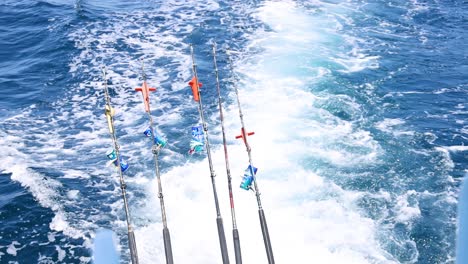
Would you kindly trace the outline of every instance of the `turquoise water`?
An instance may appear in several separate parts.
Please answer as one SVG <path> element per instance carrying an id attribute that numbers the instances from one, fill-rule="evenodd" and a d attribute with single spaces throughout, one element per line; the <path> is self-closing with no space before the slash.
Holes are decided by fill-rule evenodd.
<path id="1" fill-rule="evenodd" d="M 467 174 L 467 45 L 465 40 L 468 6 L 464 1 L 431 0 L 427 1 L 210 1 L 198 2 L 178 0 L 164 1 L 25 1 L 5 1 L 0 4 L 0 144 L 2 151 L 0 158 L 0 263 L 91 263 L 92 236 L 102 227 L 115 230 L 123 263 L 128 261 L 125 219 L 117 175 L 107 164 L 106 151 L 112 146 L 105 119 L 101 67 L 106 66 L 110 79 L 112 102 L 117 111 L 116 126 L 124 157 L 130 166 L 126 173 L 131 211 L 141 263 L 164 263 L 160 212 L 150 147 L 142 132 L 148 127 L 140 94 L 132 90 L 141 84 L 140 61 L 144 60 L 149 84 L 158 88 L 151 96 L 152 113 L 156 123 L 156 132 L 169 142 L 161 155 L 162 179 L 175 260 L 179 263 L 221 263 L 207 161 L 203 154 L 189 155 L 191 128 L 199 123 L 197 109 L 187 84 L 191 77 L 190 43 L 194 45 L 213 154 L 218 190 L 229 250 L 232 246 L 230 214 L 211 53 L 211 42 L 218 44 L 220 76 L 233 181 L 238 226 L 245 263 L 266 263 L 254 195 L 238 187 L 248 161 L 242 142 L 233 139 L 241 131 L 233 85 L 233 74 L 229 69 L 223 48 L 232 50 L 247 130 L 256 132 L 249 139 L 277 263 L 454 263 L 457 197 L 461 178 Z"/>

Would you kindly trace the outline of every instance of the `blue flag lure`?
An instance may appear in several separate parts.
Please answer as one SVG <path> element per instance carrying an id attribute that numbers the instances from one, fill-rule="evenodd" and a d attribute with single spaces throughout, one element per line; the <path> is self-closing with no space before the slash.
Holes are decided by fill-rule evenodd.
<path id="1" fill-rule="evenodd" d="M 158 135 L 154 135 L 154 142 L 157 146 L 161 148 L 165 147 L 167 143 L 163 138 Z M 151 128 L 147 128 L 144 132 L 145 136 L 150 137 L 152 136 Z"/>
<path id="2" fill-rule="evenodd" d="M 249 165 L 245 171 L 243 177 L 242 176 L 242 181 L 240 187 L 245 190 L 253 190 L 252 188 L 252 184 L 257 171 L 257 168 L 253 167 L 253 169 L 254 175 L 251 174 L 251 165 Z"/>
<path id="3" fill-rule="evenodd" d="M 193 126 L 192 129 L 192 138 L 190 143 L 190 147 L 189 154 L 197 153 L 203 151 L 204 139 L 203 129 L 201 125 L 197 125 L 199 126 Z"/>
<path id="4" fill-rule="evenodd" d="M 117 156 L 116 152 L 114 149 L 110 149 L 106 154 L 107 158 L 108 157 L 110 161 L 109 165 L 111 163 L 116 167 L 118 167 Z M 129 166 L 127 162 L 122 159 L 122 157 L 120 157 L 120 163 L 121 171 L 124 172 L 129 168 Z"/>

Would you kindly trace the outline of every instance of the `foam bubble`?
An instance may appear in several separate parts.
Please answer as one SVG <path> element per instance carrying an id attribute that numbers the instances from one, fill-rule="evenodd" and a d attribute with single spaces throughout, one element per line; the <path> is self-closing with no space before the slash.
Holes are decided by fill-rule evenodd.
<path id="1" fill-rule="evenodd" d="M 67 197 L 72 200 L 75 199 L 77 199 L 79 194 L 79 190 L 71 190 L 67 192 Z"/>
<path id="2" fill-rule="evenodd" d="M 394 119 L 386 118 L 382 121 L 377 123 L 376 126 L 380 130 L 388 132 L 390 128 L 401 125 L 405 123 L 405 121 L 401 119 Z"/>
<path id="3" fill-rule="evenodd" d="M 453 152 L 459 152 L 468 151 L 468 146 L 462 145 L 458 145 L 460 146 L 447 146 L 443 147 L 443 148 Z"/>
<path id="4" fill-rule="evenodd" d="M 66 255 L 66 252 L 58 246 L 56 245 L 55 247 L 58 253 L 58 255 L 57 260 L 59 261 L 63 261 Z"/>
<path id="5" fill-rule="evenodd" d="M 421 215 L 421 211 L 418 205 L 418 203 L 414 196 L 418 194 L 413 190 L 411 190 L 406 192 L 407 193 L 403 195 L 398 197 L 396 203 L 397 210 L 397 214 L 396 221 L 403 223 L 408 224 L 413 220 Z"/>
<path id="6" fill-rule="evenodd" d="M 21 244 L 17 241 L 13 241 L 7 248 L 6 252 L 11 255 L 16 256 L 18 251 L 24 248 L 26 246 L 21 247 L 17 247 L 15 246 L 20 246 Z"/>

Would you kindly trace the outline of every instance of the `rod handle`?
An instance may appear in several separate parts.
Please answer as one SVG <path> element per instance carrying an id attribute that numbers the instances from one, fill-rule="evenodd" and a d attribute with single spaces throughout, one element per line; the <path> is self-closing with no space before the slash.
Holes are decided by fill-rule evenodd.
<path id="1" fill-rule="evenodd" d="M 136 242 L 135 235 L 132 229 L 128 231 L 128 235 L 129 243 L 130 253 L 132 264 L 139 264 L 138 255 L 136 246 Z"/>
<path id="2" fill-rule="evenodd" d="M 241 252 L 240 241 L 238 229 L 233 229 L 233 238 L 234 244 L 235 256 L 236 264 L 242 264 L 242 257 Z"/>
<path id="3" fill-rule="evenodd" d="M 221 217 L 218 217 L 217 220 L 218 233 L 219 237 L 220 244 L 222 256 L 223 264 L 228 264 L 230 263 L 229 260 L 227 247 L 225 235 L 224 231 L 223 222 Z"/>
<path id="4" fill-rule="evenodd" d="M 165 250 L 166 262 L 168 264 L 172 264 L 174 263 L 173 258 L 171 242 L 169 230 L 166 226 L 164 229 L 163 227 L 163 237 Z"/>
<path id="5" fill-rule="evenodd" d="M 273 254 L 271 243 L 266 220 L 265 215 L 263 209 L 259 209 L 259 215 L 260 221 L 263 237 L 264 242 L 267 256 L 269 264 L 273 264 L 275 263 L 274 259 Z"/>

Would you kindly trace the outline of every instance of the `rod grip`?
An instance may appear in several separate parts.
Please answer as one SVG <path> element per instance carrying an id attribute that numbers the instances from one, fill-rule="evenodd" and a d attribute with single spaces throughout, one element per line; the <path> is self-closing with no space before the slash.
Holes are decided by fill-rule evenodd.
<path id="1" fill-rule="evenodd" d="M 168 264 L 174 264 L 172 251 L 171 240 L 169 230 L 167 227 L 165 228 L 163 228 L 163 237 L 165 250 L 166 262 Z"/>
<path id="2" fill-rule="evenodd" d="M 266 220 L 265 215 L 263 209 L 259 209 L 259 215 L 260 221 L 263 237 L 264 242 L 267 256 L 269 264 L 273 264 L 275 263 L 274 259 L 273 254 L 271 243 Z"/>
<path id="3" fill-rule="evenodd" d="M 238 229 L 233 229 L 233 236 L 234 246 L 235 254 L 236 264 L 242 264 L 242 257 L 241 252 L 240 241 Z"/>
<path id="4" fill-rule="evenodd" d="M 136 241 L 135 236 L 133 230 L 129 230 L 128 233 L 129 244 L 131 261 L 132 261 L 132 264 L 139 264 L 138 255 L 136 245 Z"/>
<path id="5" fill-rule="evenodd" d="M 223 222 L 221 217 L 218 217 L 217 220 L 218 233 L 219 237 L 220 244 L 222 256 L 223 264 L 228 264 L 230 263 L 229 260 L 227 247 L 225 235 L 224 231 Z"/>

